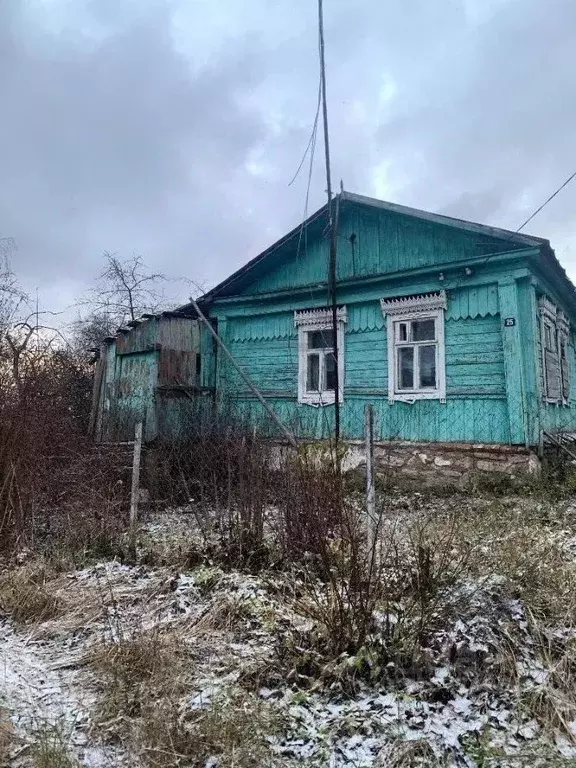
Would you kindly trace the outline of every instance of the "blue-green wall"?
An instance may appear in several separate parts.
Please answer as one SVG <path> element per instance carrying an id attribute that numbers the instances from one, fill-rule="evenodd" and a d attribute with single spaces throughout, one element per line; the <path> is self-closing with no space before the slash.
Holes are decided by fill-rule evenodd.
<path id="1" fill-rule="evenodd" d="M 384 439 L 510 442 L 510 428 L 507 403 L 497 284 L 461 289 L 450 291 L 445 325 L 447 392 L 447 401 L 417 401 L 413 404 L 388 403 L 388 367 L 385 322 L 378 299 L 353 303 L 341 297 L 348 310 L 345 338 L 345 371 L 344 402 L 341 409 L 343 435 L 351 439 L 363 437 L 364 406 L 369 402 L 376 406 L 378 438 Z M 298 343 L 293 310 L 287 308 L 283 311 L 251 316 L 228 316 L 220 325 L 230 350 L 238 363 L 284 421 L 301 437 L 325 437 L 331 433 L 334 407 L 318 408 L 297 403 Z M 237 402 L 240 408 L 251 412 L 256 419 L 264 420 L 262 409 L 232 366 L 224 360 L 220 360 L 219 391 Z"/>

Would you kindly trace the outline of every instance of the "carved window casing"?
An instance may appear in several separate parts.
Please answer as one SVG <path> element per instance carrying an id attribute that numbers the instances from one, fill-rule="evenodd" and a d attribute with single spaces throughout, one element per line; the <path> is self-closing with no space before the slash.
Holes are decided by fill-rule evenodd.
<path id="1" fill-rule="evenodd" d="M 411 402 L 422 399 L 438 399 L 445 402 L 446 392 L 444 318 L 446 307 L 446 291 L 381 300 L 381 307 L 387 321 L 388 355 L 388 393 L 390 402 L 397 401 Z"/>
<path id="2" fill-rule="evenodd" d="M 542 375 L 543 393 L 544 399 L 550 403 L 560 403 L 567 404 L 570 396 L 569 349 L 568 345 L 570 332 L 570 324 L 565 314 L 552 302 L 545 296 L 541 296 L 539 300 Z"/>
<path id="3" fill-rule="evenodd" d="M 332 309 L 328 308 L 295 311 L 294 321 L 298 331 L 299 366 L 298 371 L 298 402 L 316 406 L 332 405 L 335 401 L 336 377 L 336 363 L 334 351 L 334 339 Z M 339 402 L 343 402 L 344 380 L 345 367 L 344 362 L 344 328 L 347 321 L 346 306 L 337 309 L 337 353 Z"/>

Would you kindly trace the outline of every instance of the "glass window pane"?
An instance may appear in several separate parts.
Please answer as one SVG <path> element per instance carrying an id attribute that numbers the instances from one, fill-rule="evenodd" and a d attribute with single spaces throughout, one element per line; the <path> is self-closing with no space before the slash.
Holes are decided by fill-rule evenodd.
<path id="1" fill-rule="evenodd" d="M 431 345 L 429 346 L 423 346 L 419 347 L 419 366 L 420 388 L 436 388 L 436 345 Z"/>
<path id="2" fill-rule="evenodd" d="M 334 348 L 333 340 L 334 338 L 332 330 L 323 330 L 319 331 L 312 331 L 308 332 L 308 349 L 315 349 Z"/>
<path id="3" fill-rule="evenodd" d="M 408 341 L 408 323 L 397 323 L 397 339 L 400 341 Z"/>
<path id="4" fill-rule="evenodd" d="M 336 387 L 336 368 L 334 355 L 333 353 L 329 353 L 325 355 L 325 376 L 326 380 L 325 385 L 325 389 L 329 391 L 334 391 Z"/>
<path id="5" fill-rule="evenodd" d="M 412 389 L 414 388 L 414 347 L 400 347 L 398 350 L 398 371 L 399 389 L 403 390 Z"/>
<path id="6" fill-rule="evenodd" d="M 319 363 L 320 359 L 318 354 L 310 354 L 307 358 L 307 381 L 306 388 L 308 392 L 315 392 L 319 391 Z"/>
<path id="7" fill-rule="evenodd" d="M 435 319 L 422 320 L 412 321 L 411 325 L 412 335 L 411 341 L 422 341 L 435 340 Z"/>

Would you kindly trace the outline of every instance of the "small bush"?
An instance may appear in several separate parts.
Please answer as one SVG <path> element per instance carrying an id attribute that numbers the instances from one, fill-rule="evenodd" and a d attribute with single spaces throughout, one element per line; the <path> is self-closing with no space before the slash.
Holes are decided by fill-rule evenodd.
<path id="1" fill-rule="evenodd" d="M 293 607 L 310 622 L 306 629 L 292 629 L 278 635 L 277 653 L 280 666 L 286 671 L 290 682 L 300 687 L 316 687 L 319 683 L 342 687 L 348 693 L 353 693 L 360 678 L 374 682 L 404 674 L 419 676 L 425 673 L 428 664 L 423 657 L 423 651 L 434 634 L 456 618 L 468 596 L 457 590 L 468 565 L 469 548 L 462 543 L 458 548 L 458 517 L 450 514 L 440 527 L 434 517 L 417 516 L 392 524 L 383 517 L 380 522 L 381 536 L 373 546 L 366 546 L 361 537 L 351 555 L 343 543 L 333 541 L 323 554 L 323 566 L 319 574 L 308 571 L 302 581 L 302 593 Z"/>

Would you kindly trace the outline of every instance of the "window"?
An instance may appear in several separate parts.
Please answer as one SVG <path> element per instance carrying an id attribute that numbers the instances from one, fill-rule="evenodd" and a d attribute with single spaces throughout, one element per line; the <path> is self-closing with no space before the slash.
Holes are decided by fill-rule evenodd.
<path id="1" fill-rule="evenodd" d="M 539 300 L 541 347 L 542 381 L 544 398 L 547 402 L 567 404 L 569 399 L 569 340 L 570 328 L 568 319 L 547 297 L 541 296 Z"/>
<path id="2" fill-rule="evenodd" d="M 388 353 L 388 380 L 389 400 L 413 401 L 417 399 L 445 399 L 444 311 L 446 307 L 446 298 L 445 291 L 435 293 L 381 300 L 382 310 L 387 319 Z"/>
<path id="3" fill-rule="evenodd" d="M 295 324 L 298 329 L 299 344 L 298 402 L 314 405 L 329 405 L 335 402 L 336 374 L 335 345 L 331 309 L 295 311 Z M 337 331 L 339 398 L 341 403 L 343 399 L 344 369 L 344 325 L 347 321 L 346 307 L 337 310 L 338 327 Z"/>

